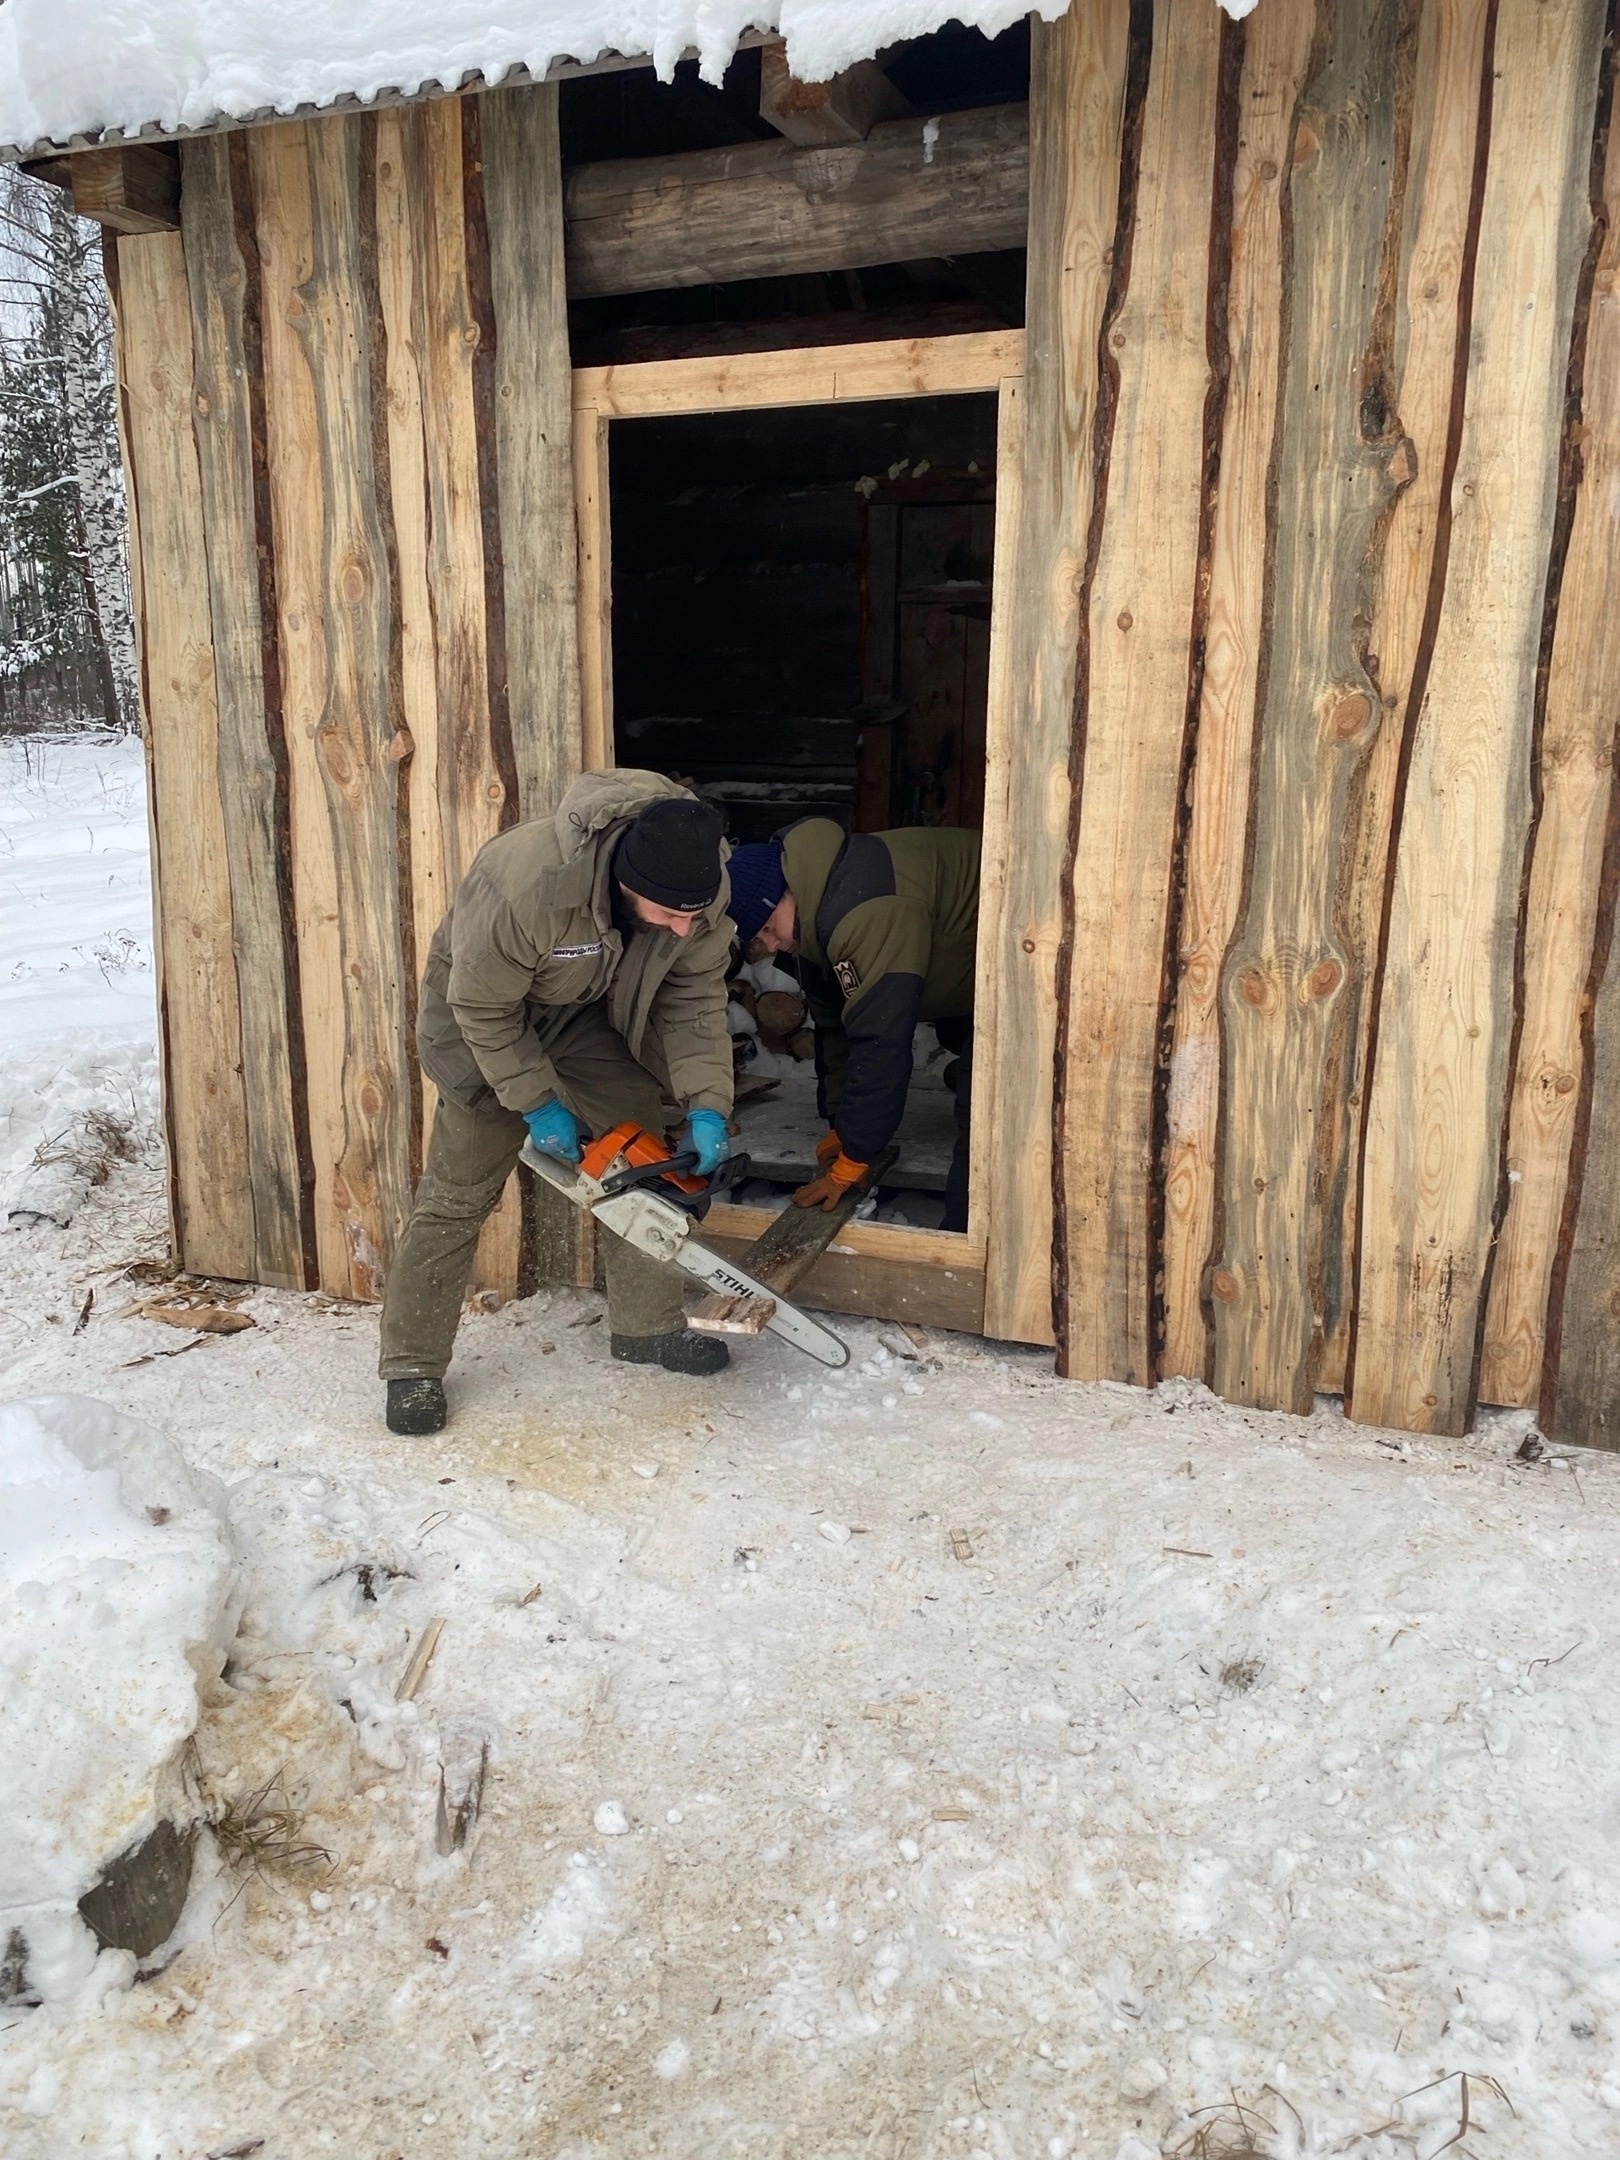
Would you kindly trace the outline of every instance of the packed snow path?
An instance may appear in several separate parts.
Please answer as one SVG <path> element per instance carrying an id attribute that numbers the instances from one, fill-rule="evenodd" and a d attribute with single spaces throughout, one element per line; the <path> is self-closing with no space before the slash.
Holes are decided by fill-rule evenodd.
<path id="1" fill-rule="evenodd" d="M 155 1979 L 0 2016 L 0 2147 L 10 2160 L 194 2160 L 262 2138 L 265 2160 L 513 2160 L 960 2160 L 1173 2155 L 1236 2089 L 1293 2154 L 1435 2155 L 1455 2131 L 1469 2073 L 1467 2153 L 1545 2159 L 1620 2149 L 1620 1706 L 1613 1681 L 1620 1466 L 1603 1456 L 1519 1462 L 1520 1418 L 1454 1445 L 1231 1409 L 1185 1386 L 1146 1393 L 1057 1383 L 1039 1354 L 850 1323 L 856 1364 L 831 1379 L 767 1341 L 707 1384 L 610 1366 L 599 1302 L 563 1292 L 469 1318 L 453 1377 L 454 1429 L 433 1444 L 394 1441 L 380 1425 L 373 1311 L 259 1292 L 250 1331 L 201 1341 L 132 1315 L 124 1265 L 155 1250 L 161 1179 L 149 1133 L 72 1225 L 0 1234 L 0 1397 L 70 1389 L 150 1420 L 227 1486 L 247 1605 L 232 1664 L 198 1732 L 199 1773 L 217 1804 L 279 1778 L 327 1862 L 241 1874 L 204 1846 L 179 1954 Z M 50 1117 L 46 1077 L 0 1034 L 0 1116 Z M 488 1789 L 464 1853 L 438 1852 L 440 1773 L 452 1815 L 489 1743 Z M 445 1625 L 413 1706 L 393 1698 L 431 1620 Z M 131 1047 L 125 1090 L 148 1102 Z"/>

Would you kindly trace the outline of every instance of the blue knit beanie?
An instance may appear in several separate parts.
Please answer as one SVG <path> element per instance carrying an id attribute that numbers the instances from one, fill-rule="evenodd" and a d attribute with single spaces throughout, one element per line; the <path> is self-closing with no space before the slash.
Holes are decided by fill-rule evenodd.
<path id="1" fill-rule="evenodd" d="M 781 842 L 775 841 L 740 845 L 734 848 L 727 863 L 731 892 L 729 911 L 744 947 L 756 936 L 787 891 Z"/>

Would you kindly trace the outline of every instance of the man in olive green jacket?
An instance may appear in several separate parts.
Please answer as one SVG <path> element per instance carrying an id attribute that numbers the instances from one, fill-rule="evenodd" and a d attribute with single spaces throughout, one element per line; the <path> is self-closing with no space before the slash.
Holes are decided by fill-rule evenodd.
<path id="1" fill-rule="evenodd" d="M 723 1158 L 734 1087 L 724 988 L 732 939 L 720 814 L 672 782 L 650 772 L 615 770 L 585 774 L 566 794 L 554 817 L 513 827 L 485 844 L 468 870 L 429 948 L 416 1030 L 422 1065 L 439 1095 L 423 1178 L 385 1286 L 380 1367 L 392 1431 L 436 1432 L 446 1419 L 443 1386 L 478 1233 L 510 1177 L 524 1142 L 576 1163 L 584 1140 L 629 1120 L 662 1135 L 668 1105 L 687 1114 L 681 1145 L 695 1148 L 705 1175 Z M 614 1357 L 692 1374 L 725 1364 L 724 1344 L 684 1330 L 681 1273 L 607 1234 L 603 1249 Z"/>
<path id="2" fill-rule="evenodd" d="M 980 834 L 948 828 L 914 828 L 848 836 L 829 818 L 809 818 L 790 827 L 773 842 L 736 848 L 729 863 L 732 917 L 750 957 L 795 951 L 815 1030 L 819 1106 L 831 1129 L 817 1150 L 822 1174 L 792 1196 L 799 1205 L 833 1207 L 893 1139 L 901 1121 L 913 1067 L 913 1038 L 918 1022 L 928 1021 L 957 1060 L 947 1075 L 956 1098 L 957 1138 L 946 1189 L 945 1229 L 966 1230 L 973 1001 L 977 943 Z"/>

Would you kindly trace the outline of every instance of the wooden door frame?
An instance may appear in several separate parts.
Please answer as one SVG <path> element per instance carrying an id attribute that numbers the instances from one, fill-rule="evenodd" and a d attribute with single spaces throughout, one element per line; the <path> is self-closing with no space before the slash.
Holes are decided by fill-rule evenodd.
<path id="1" fill-rule="evenodd" d="M 1005 881 L 1007 784 L 1011 766 L 1014 694 L 1006 663 L 1018 513 L 1022 490 L 1024 332 L 1006 331 L 575 369 L 573 376 L 573 446 L 577 536 L 582 769 L 612 765 L 611 551 L 608 429 L 617 420 L 991 392 L 998 397 L 995 536 L 987 719 L 984 860 L 981 887 L 969 1222 L 966 1234 L 853 1222 L 805 1282 L 804 1297 L 829 1309 L 908 1319 L 975 1332 L 982 1330 L 986 1258 L 998 1225 L 990 1136 L 999 1089 L 993 956 L 999 951 Z M 707 1235 L 724 1249 L 736 1254 L 770 1223 L 766 1210 L 716 1205 L 707 1219 Z"/>

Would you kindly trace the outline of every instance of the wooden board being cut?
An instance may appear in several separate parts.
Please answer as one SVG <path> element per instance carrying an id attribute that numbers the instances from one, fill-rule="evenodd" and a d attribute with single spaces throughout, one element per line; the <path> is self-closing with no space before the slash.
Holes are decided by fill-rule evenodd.
<path id="1" fill-rule="evenodd" d="M 897 1150 L 891 1147 L 878 1158 L 868 1175 L 831 1210 L 787 1205 L 740 1260 L 741 1269 L 767 1289 L 784 1298 L 815 1264 L 854 1215 L 866 1194 L 880 1181 L 896 1159 Z M 758 1335 L 764 1331 L 775 1311 L 774 1300 L 751 1295 L 710 1294 L 688 1313 L 688 1324 L 701 1333 Z"/>

